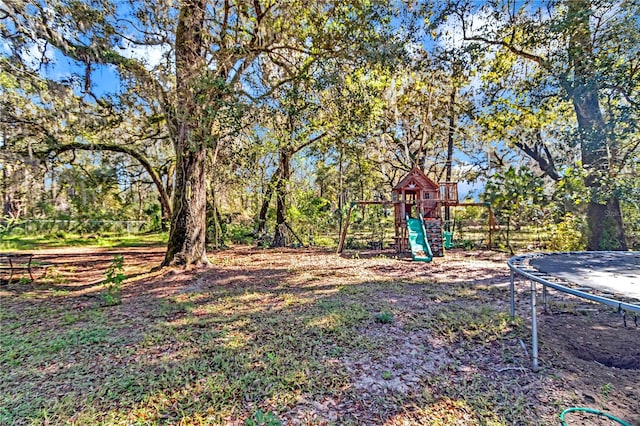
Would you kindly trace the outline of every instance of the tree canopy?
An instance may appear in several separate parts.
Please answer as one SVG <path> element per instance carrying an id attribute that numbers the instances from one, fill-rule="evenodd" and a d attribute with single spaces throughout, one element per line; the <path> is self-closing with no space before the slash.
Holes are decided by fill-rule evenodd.
<path id="1" fill-rule="evenodd" d="M 339 230 L 349 201 L 386 198 L 403 174 L 417 164 L 435 180 L 469 181 L 479 188 L 474 196 L 504 204 L 504 221 L 523 213 L 515 205 L 539 206 L 546 221 L 586 220 L 586 247 L 593 250 L 635 247 L 640 213 L 637 178 L 640 155 L 639 103 L 640 77 L 639 3 L 598 0 L 499 1 L 493 2 L 460 1 L 404 3 L 384 1 L 246 1 L 212 0 L 119 2 L 113 1 L 6 1 L 0 5 L 0 150 L 4 217 L 46 217 L 61 215 L 140 218 L 154 213 L 170 232 L 165 264 L 207 264 L 206 244 L 219 247 L 232 232 L 227 225 L 245 229 L 243 235 L 270 239 L 272 245 L 285 245 L 291 232 L 297 238 Z M 38 197 L 26 196 L 32 187 Z"/>

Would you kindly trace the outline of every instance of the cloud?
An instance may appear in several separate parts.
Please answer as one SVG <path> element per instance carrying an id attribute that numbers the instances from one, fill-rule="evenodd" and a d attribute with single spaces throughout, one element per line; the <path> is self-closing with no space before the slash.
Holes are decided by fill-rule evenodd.
<path id="1" fill-rule="evenodd" d="M 169 47 L 163 44 L 159 45 L 138 45 L 126 40 L 119 46 L 121 55 L 127 58 L 140 60 L 148 70 L 152 70 L 163 62 L 165 55 L 169 52 Z"/>

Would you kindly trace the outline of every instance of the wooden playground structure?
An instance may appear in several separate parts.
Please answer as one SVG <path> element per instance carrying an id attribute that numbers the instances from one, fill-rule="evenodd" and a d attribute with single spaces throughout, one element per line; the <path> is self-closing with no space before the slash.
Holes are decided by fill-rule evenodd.
<path id="1" fill-rule="evenodd" d="M 473 206 L 479 206 L 488 208 L 489 217 L 488 230 L 488 247 L 492 248 L 492 232 L 500 229 L 498 225 L 489 203 L 459 203 L 457 182 L 441 182 L 437 184 L 429 178 L 416 166 L 392 189 L 392 201 L 356 201 L 351 203 L 341 235 L 337 251 L 339 253 L 343 252 L 353 209 L 355 206 L 378 205 L 394 205 L 394 223 L 395 233 L 393 247 L 397 252 L 402 253 L 410 251 L 407 223 L 407 218 L 422 218 L 425 238 L 430 246 L 433 256 L 444 256 L 443 233 L 442 208 L 458 206 L 464 207 Z"/>

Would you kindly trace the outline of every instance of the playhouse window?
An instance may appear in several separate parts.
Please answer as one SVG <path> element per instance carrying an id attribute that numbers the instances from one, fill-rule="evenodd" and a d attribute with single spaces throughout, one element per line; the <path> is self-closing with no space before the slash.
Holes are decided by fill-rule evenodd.
<path id="1" fill-rule="evenodd" d="M 430 193 L 426 192 L 424 194 L 424 199 L 430 199 Z"/>

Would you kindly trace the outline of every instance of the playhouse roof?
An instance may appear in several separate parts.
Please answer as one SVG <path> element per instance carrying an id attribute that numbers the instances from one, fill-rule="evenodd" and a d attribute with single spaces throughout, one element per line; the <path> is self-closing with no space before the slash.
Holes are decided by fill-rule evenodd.
<path id="1" fill-rule="evenodd" d="M 430 179 L 416 166 L 393 188 L 393 191 L 410 190 L 429 188 L 439 190 L 439 185 L 434 182 Z"/>

